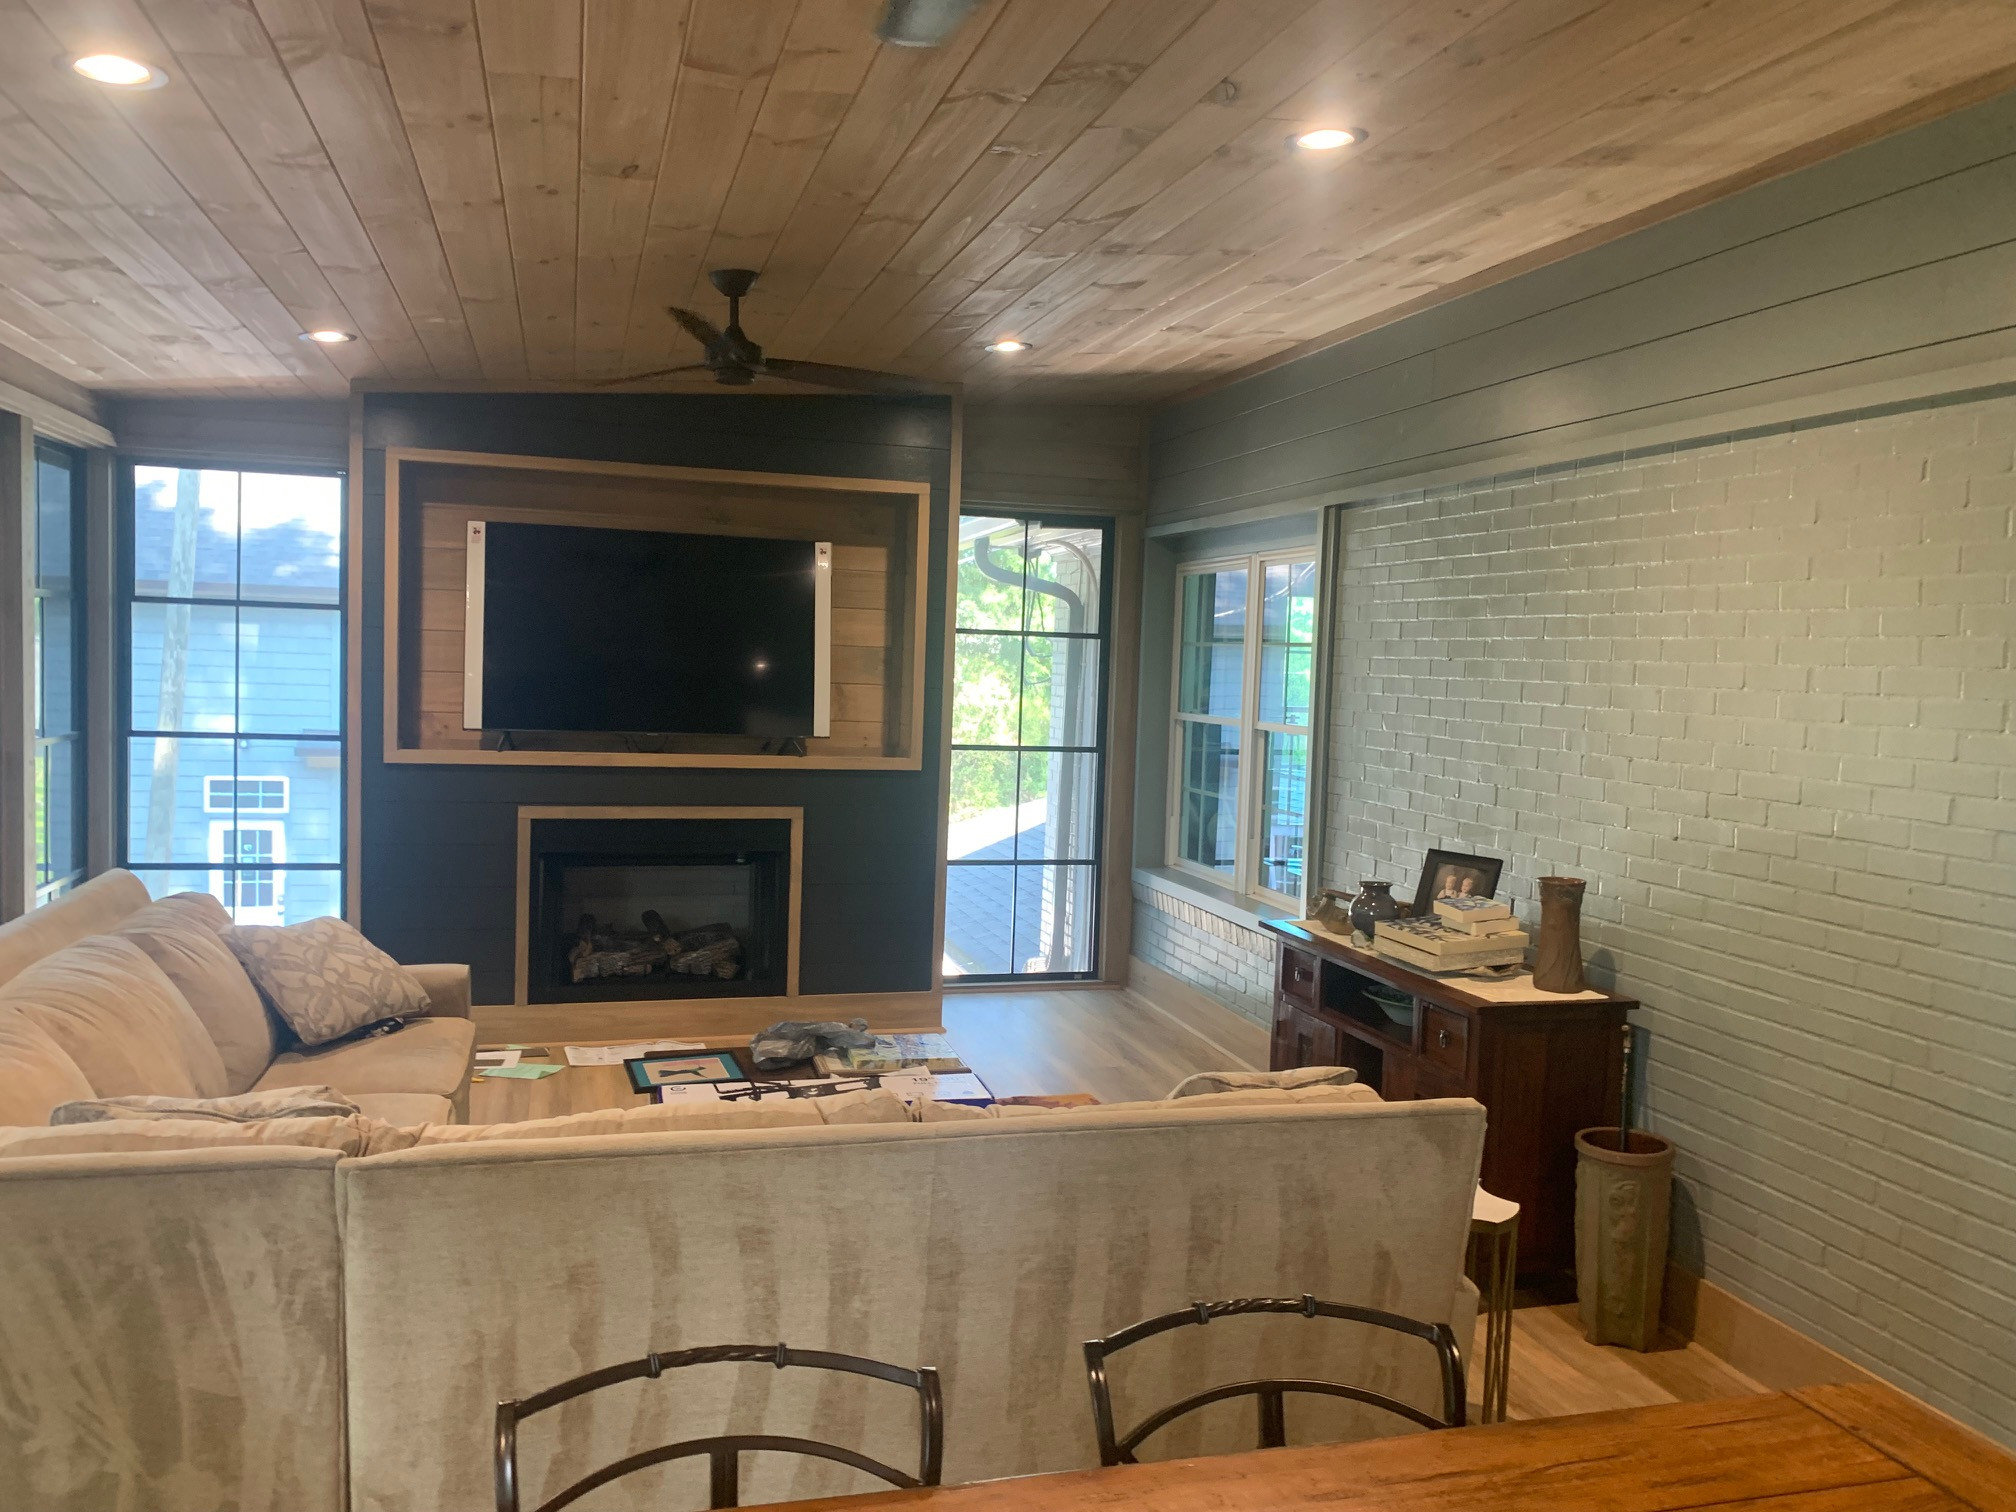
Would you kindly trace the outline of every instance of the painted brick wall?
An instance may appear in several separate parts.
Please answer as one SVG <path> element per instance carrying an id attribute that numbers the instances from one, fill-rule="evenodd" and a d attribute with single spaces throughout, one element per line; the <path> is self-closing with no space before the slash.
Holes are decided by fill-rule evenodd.
<path id="1" fill-rule="evenodd" d="M 1274 953 L 1272 938 L 1215 915 L 1175 896 L 1137 881 L 1134 885 L 1135 910 L 1131 951 L 1134 956 L 1198 988 L 1233 1010 L 1260 1023 L 1271 1024 Z"/>
<path id="2" fill-rule="evenodd" d="M 1410 887 L 1428 845 L 1506 856 L 1509 893 L 1532 923 L 1538 874 L 1587 877 L 1585 948 L 1597 980 L 1643 1000 L 1649 1041 L 1649 1120 L 1680 1149 L 1675 1258 L 2006 1442 L 2016 1443 L 2016 735 L 2011 732 L 2016 399 L 2001 397 L 1766 432 L 1350 507 L 1339 606 L 1326 886 L 1382 875 Z"/>

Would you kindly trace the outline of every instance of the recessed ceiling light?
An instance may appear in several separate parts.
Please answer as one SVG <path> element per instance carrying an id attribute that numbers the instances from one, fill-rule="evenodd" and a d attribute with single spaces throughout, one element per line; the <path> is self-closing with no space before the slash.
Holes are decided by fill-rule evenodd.
<path id="1" fill-rule="evenodd" d="M 146 63 L 117 54 L 102 53 L 81 56 L 71 60 L 69 65 L 75 73 L 94 82 L 113 87 L 133 89 L 154 87 L 165 82 L 165 75 Z"/>
<path id="2" fill-rule="evenodd" d="M 301 332 L 301 339 L 321 344 L 332 345 L 348 343 L 356 339 L 354 334 L 343 330 L 332 328 L 323 328 Z"/>
<path id="3" fill-rule="evenodd" d="M 1029 343 L 1013 338 L 1003 338 L 986 344 L 986 350 L 998 353 L 1016 353 L 1029 349 Z"/>
<path id="4" fill-rule="evenodd" d="M 1315 152 L 1329 151 L 1364 141 L 1367 135 L 1364 130 L 1356 128 L 1315 128 L 1290 137 L 1291 146 L 1301 150 Z"/>

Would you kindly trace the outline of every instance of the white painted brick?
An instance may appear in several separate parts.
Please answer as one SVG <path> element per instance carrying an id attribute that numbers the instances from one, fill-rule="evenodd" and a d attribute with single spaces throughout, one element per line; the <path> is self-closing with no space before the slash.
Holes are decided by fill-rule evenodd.
<path id="1" fill-rule="evenodd" d="M 2016 1439 L 2016 1012 L 2016 398 L 1882 415 L 1358 505 L 1346 510 L 1335 656 L 1325 887 L 1382 876 L 1407 888 L 1431 845 L 1506 856 L 1503 893 L 1530 920 L 1538 875 L 1559 870 L 1586 877 L 1585 941 L 1601 980 L 1641 999 L 1651 1048 L 1650 1118 L 1676 1141 L 1710 1277 L 1952 1410 Z M 1263 962 L 1252 979 L 1261 1017 L 1271 976 Z"/>

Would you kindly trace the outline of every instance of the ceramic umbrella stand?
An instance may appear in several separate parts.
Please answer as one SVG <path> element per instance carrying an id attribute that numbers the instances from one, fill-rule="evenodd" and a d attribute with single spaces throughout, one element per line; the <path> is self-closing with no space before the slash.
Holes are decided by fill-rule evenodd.
<path id="1" fill-rule="evenodd" d="M 1601 1128 L 1580 1131 L 1574 1139 L 1578 1157 L 1576 1195 L 1576 1273 L 1581 1325 L 1589 1342 L 1649 1350 L 1658 1343 L 1664 1273 L 1667 1257 L 1674 1148 L 1668 1140 L 1644 1132 Z"/>

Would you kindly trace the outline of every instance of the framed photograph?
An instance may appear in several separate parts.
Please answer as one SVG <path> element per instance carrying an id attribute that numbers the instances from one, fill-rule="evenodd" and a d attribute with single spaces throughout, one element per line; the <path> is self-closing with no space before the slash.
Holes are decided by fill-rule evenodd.
<path id="1" fill-rule="evenodd" d="M 662 1087 L 690 1084 L 744 1080 L 745 1074 L 730 1051 L 697 1053 L 659 1053 L 625 1060 L 624 1064 L 634 1090 L 640 1093 L 648 1093 Z"/>
<path id="2" fill-rule="evenodd" d="M 1497 888 L 1504 863 L 1502 859 L 1431 849 L 1427 855 L 1418 885 L 1413 910 L 1414 916 L 1429 916 L 1434 903 L 1442 898 L 1459 897 L 1493 898 Z"/>

